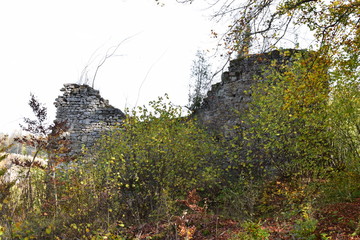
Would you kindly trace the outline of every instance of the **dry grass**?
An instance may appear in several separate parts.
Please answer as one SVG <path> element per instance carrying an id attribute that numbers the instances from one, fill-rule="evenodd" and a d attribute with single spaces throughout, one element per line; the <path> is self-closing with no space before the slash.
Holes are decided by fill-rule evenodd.
<path id="1" fill-rule="evenodd" d="M 11 153 L 2 161 L 0 161 L 0 169 L 5 169 L 7 170 L 2 180 L 3 181 L 7 182 L 16 181 L 20 180 L 24 173 L 26 169 L 28 169 L 31 165 L 31 167 L 35 167 L 43 169 L 45 169 L 47 165 L 47 160 L 40 158 L 35 158 L 34 163 L 33 161 L 33 157 L 28 155 L 15 154 Z"/>

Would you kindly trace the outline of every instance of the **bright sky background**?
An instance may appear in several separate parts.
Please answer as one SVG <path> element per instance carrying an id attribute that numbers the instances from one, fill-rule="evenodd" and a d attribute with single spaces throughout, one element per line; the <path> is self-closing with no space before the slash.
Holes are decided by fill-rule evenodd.
<path id="1" fill-rule="evenodd" d="M 45 104 L 49 111 L 49 122 L 53 121 L 55 117 L 54 99 L 61 94 L 60 89 L 64 83 L 78 83 L 83 69 L 97 49 L 95 56 L 103 57 L 107 50 L 132 35 L 137 34 L 122 44 L 117 51 L 117 56 L 110 58 L 99 71 L 95 83 L 95 88 L 100 90 L 100 94 L 114 106 L 122 110 L 126 107 L 134 107 L 136 103 L 142 105 L 167 93 L 175 104 L 183 105 L 187 103 L 190 69 L 197 50 L 211 48 L 210 30 L 212 29 L 211 23 L 208 19 L 209 14 L 204 12 L 202 7 L 194 5 L 181 5 L 172 0 L 163 1 L 166 5 L 162 7 L 157 6 L 154 0 L 63 0 L 59 1 L 49 0 L 13 0 L 0 2 L 0 72 L 1 86 L 0 103 L 1 108 L 0 131 L 11 134 L 19 125 L 24 117 L 33 117 L 28 104 L 30 92 L 34 94 Z M 95 69 L 100 59 L 98 58 L 90 65 L 90 69 Z"/>

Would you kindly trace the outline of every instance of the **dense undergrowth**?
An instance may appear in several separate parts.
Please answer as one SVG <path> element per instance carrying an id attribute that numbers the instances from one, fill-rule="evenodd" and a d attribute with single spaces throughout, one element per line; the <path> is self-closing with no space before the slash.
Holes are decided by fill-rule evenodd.
<path id="1" fill-rule="evenodd" d="M 360 166 L 359 162 L 360 124 L 360 94 L 358 84 L 358 73 L 339 68 L 330 75 L 328 69 L 329 59 L 313 56 L 300 56 L 298 61 L 268 74 L 268 81 L 262 81 L 252 89 L 253 102 L 246 115 L 239 116 L 243 121 L 234 129 L 235 137 L 227 141 L 216 133 L 210 133 L 197 124 L 196 119 L 182 116 L 182 110 L 172 105 L 166 97 L 150 103 L 150 107 L 140 107 L 128 113 L 128 117 L 121 127 L 106 133 L 94 148 L 85 150 L 85 157 L 74 159 L 65 159 L 63 153 L 67 150 L 65 141 L 58 137 L 63 132 L 42 126 L 45 112 L 39 103 L 32 106 L 38 121 L 27 121 L 35 127 L 29 127 L 33 134 L 31 138 L 17 139 L 22 142 L 31 144 L 39 150 L 48 154 L 48 166 L 45 170 L 30 163 L 15 181 L 5 181 L 7 171 L 4 167 L 0 172 L 0 239 L 336 239 L 330 230 L 320 228 L 325 225 L 330 213 L 323 210 L 340 202 L 357 202 L 360 197 Z M 348 224 L 346 239 L 356 239 L 360 232 L 359 214 L 354 214 Z M 1 143 L 1 161 L 5 158 L 8 145 Z M 315 61 L 310 70 L 308 61 Z"/>

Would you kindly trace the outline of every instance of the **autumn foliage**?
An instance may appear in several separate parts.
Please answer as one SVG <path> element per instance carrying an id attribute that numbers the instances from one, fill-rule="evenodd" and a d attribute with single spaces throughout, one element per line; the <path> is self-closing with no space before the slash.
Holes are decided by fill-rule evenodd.
<path id="1" fill-rule="evenodd" d="M 248 0 L 241 6 L 233 8 L 234 1 L 221 9 L 222 14 L 239 11 L 224 40 L 228 51 L 237 51 L 242 58 L 246 52 L 256 49 L 253 41 L 262 40 L 269 45 L 261 49 L 275 48 L 290 25 L 307 27 L 314 33 L 315 43 L 308 51 L 299 51 L 295 54 L 280 49 L 281 54 L 291 54 L 291 61 L 287 64 L 272 63 L 272 68 L 251 89 L 252 100 L 247 111 L 240 116 L 241 124 L 234 129 L 235 135 L 232 139 L 207 131 L 191 116 L 184 114 L 183 109 L 172 104 L 166 95 L 144 106 L 127 111 L 127 117 L 122 126 L 106 132 L 93 148 L 84 150 L 84 156 L 71 159 L 67 158 L 68 144 L 66 123 L 46 124 L 46 108 L 32 95 L 29 104 L 34 111 L 35 119 L 26 118 L 23 128 L 30 134 L 16 140 L 21 143 L 30 145 L 36 150 L 32 161 L 24 164 L 17 180 L 5 181 L 9 170 L 2 165 L 10 146 L 0 139 L 0 239 L 360 239 L 359 205 L 360 191 L 360 74 L 359 1 L 285 0 L 276 1 Z M 47 168 L 39 167 L 33 162 L 38 154 L 47 158 Z"/>

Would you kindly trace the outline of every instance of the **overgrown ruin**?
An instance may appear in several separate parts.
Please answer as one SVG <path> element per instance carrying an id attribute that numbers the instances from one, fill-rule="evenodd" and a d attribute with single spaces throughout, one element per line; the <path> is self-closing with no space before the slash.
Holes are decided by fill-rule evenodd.
<path id="1" fill-rule="evenodd" d="M 221 82 L 214 84 L 204 100 L 202 106 L 196 110 L 194 114 L 200 122 L 211 130 L 226 135 L 224 136 L 230 138 L 235 126 L 239 125 L 242 119 L 241 116 L 249 106 L 251 99 L 251 87 L 259 81 L 265 81 L 269 69 L 273 68 L 278 64 L 288 64 L 296 52 L 305 52 L 301 50 L 291 50 L 280 51 L 276 50 L 268 53 L 250 55 L 244 58 L 237 59 L 230 61 L 228 71 L 223 73 L 221 78 Z"/>
<path id="2" fill-rule="evenodd" d="M 61 90 L 64 95 L 58 97 L 54 103 L 57 109 L 56 116 L 56 120 L 60 122 L 66 121 L 69 127 L 69 139 L 71 143 L 71 155 L 76 155 L 81 153 L 83 147 L 90 148 L 94 145 L 95 141 L 99 139 L 104 132 L 117 125 L 121 124 L 125 117 L 125 114 L 120 110 L 110 105 L 109 102 L 101 97 L 99 91 L 94 89 L 87 85 L 69 84 L 65 84 Z"/>
<path id="3" fill-rule="evenodd" d="M 275 61 L 280 64 L 290 61 L 294 53 L 299 52 L 298 50 L 286 50 L 289 54 L 282 54 L 282 52 L 276 50 L 268 53 L 250 55 L 244 58 L 231 61 L 227 72 L 223 72 L 221 82 L 214 84 L 204 100 L 202 105 L 194 114 L 201 123 L 210 129 L 221 133 L 228 137 L 231 136 L 233 129 L 241 120 L 241 115 L 247 109 L 251 99 L 251 86 L 257 82 L 266 79 L 266 71 L 273 67 L 271 63 Z M 87 85 L 69 84 L 65 84 L 61 90 L 64 94 L 56 99 L 55 104 L 57 110 L 56 121 L 67 121 L 69 125 L 69 139 L 71 143 L 72 154 L 79 154 L 83 146 L 88 148 L 94 145 L 95 141 L 99 138 L 104 131 L 108 130 L 112 127 L 122 123 L 126 115 L 120 110 L 111 106 L 108 101 L 103 99 L 100 95 L 98 91 Z"/>

